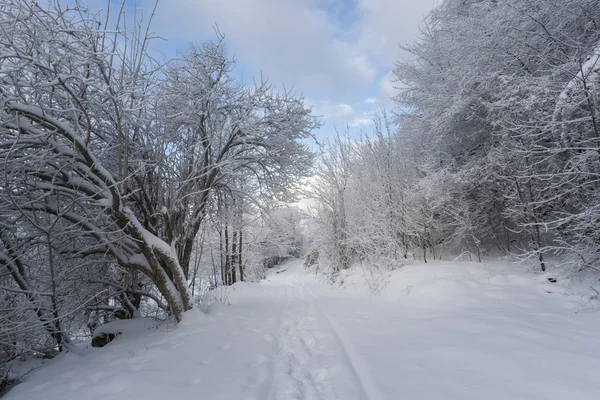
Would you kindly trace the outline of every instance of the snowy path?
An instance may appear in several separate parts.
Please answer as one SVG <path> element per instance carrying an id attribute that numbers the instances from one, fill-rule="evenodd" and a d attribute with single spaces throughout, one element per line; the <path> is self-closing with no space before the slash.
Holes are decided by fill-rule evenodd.
<path id="1" fill-rule="evenodd" d="M 417 280 L 397 289 L 390 287 L 387 293 L 400 300 L 392 302 L 375 297 L 330 290 L 303 271 L 300 264 L 291 263 L 284 273 L 272 276 L 267 284 L 275 288 L 288 285 L 295 289 L 288 294 L 289 304 L 304 305 L 306 311 L 295 314 L 304 330 L 295 336 L 316 335 L 323 347 L 332 353 L 325 365 L 339 365 L 340 372 L 329 372 L 317 387 L 330 389 L 327 396 L 319 397 L 282 395 L 273 399 L 295 398 L 304 399 L 478 399 L 596 399 L 600 391 L 600 350 L 595 344 L 600 333 L 600 314 L 596 312 L 575 312 L 581 303 L 568 303 L 563 295 L 546 292 L 557 288 L 542 284 L 532 288 L 533 279 L 523 274 L 511 276 L 512 268 L 504 276 L 473 265 L 466 270 L 457 271 L 445 266 L 417 272 Z"/>
<path id="2" fill-rule="evenodd" d="M 369 399 L 376 400 L 381 398 L 370 377 L 361 367 L 362 361 L 339 329 L 319 305 L 319 299 L 303 281 L 293 274 L 287 274 L 276 280 L 271 285 L 276 287 L 280 285 L 285 288 L 286 306 L 282 314 L 278 338 L 278 352 L 274 360 L 274 374 L 271 379 L 273 386 L 268 399 L 350 399 Z M 287 267 L 292 270 L 298 266 L 293 264 Z"/>
<path id="3" fill-rule="evenodd" d="M 398 275 L 400 280 L 392 281 L 381 298 L 352 291 L 352 281 L 361 282 L 365 278 L 347 276 L 347 291 L 333 290 L 302 269 L 301 261 L 292 261 L 262 284 L 237 284 L 227 292 L 232 305 L 217 307 L 210 316 L 193 311 L 180 326 L 143 331 L 138 337 L 121 337 L 103 349 L 87 349 L 81 355 L 68 354 L 30 375 L 29 380 L 9 393 L 8 400 L 72 400 L 117 399 L 298 400 L 503 399 L 596 399 L 600 390 L 600 350 L 597 345 L 600 329 L 600 313 L 575 312 L 577 304 L 566 301 L 567 297 L 542 284 L 532 286 L 532 278 L 508 268 L 499 274 L 495 268 L 449 265 L 406 268 Z"/>

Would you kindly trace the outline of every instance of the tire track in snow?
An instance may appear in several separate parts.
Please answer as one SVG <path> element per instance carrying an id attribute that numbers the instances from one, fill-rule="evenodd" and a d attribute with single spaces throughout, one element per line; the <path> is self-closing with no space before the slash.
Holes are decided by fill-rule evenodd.
<path id="1" fill-rule="evenodd" d="M 344 331 L 329 315 L 320 305 L 318 297 L 313 293 L 311 289 L 299 280 L 296 279 L 297 284 L 301 287 L 303 292 L 308 296 L 317 309 L 341 348 L 343 355 L 357 382 L 361 388 L 365 399 L 372 400 L 384 400 L 385 398 L 375 384 L 369 373 L 365 368 L 366 364 L 361 355 L 357 352 L 349 338 L 345 335 Z"/>

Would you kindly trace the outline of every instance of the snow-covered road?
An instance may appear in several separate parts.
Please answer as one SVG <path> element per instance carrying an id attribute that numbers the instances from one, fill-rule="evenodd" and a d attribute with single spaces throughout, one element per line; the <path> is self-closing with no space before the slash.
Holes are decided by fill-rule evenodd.
<path id="1" fill-rule="evenodd" d="M 376 400 L 384 398 L 375 385 L 368 371 L 363 368 L 364 361 L 342 329 L 323 307 L 320 297 L 314 294 L 313 290 L 319 288 L 312 279 L 302 279 L 297 271 L 300 267 L 299 261 L 286 265 L 286 271 L 271 278 L 270 283 L 264 286 L 275 293 L 280 292 L 280 296 L 284 304 L 279 321 L 277 351 L 273 358 L 272 374 L 270 378 L 271 386 L 265 399 L 369 399 Z"/>
<path id="2" fill-rule="evenodd" d="M 6 397 L 10 400 L 153 399 L 308 400 L 458 399 L 463 400 L 498 399 L 597 399 L 600 392 L 600 350 L 597 344 L 600 331 L 600 315 L 596 312 L 582 312 L 569 296 L 539 282 L 515 269 L 473 265 L 448 265 L 408 267 L 392 280 L 382 297 L 373 297 L 351 290 L 354 277 L 347 277 L 346 290 L 333 289 L 317 280 L 296 260 L 285 265 L 261 284 L 238 283 L 222 296 L 231 301 L 231 306 L 213 307 L 209 315 L 193 311 L 181 325 L 143 331 L 138 335 L 124 335 L 103 349 L 88 348 L 80 354 L 67 354 L 32 374 L 27 382 L 17 387 Z"/>
<path id="3" fill-rule="evenodd" d="M 298 261 L 287 264 L 283 273 L 272 276 L 265 286 L 274 291 L 284 290 L 287 307 L 282 320 L 285 327 L 290 320 L 296 329 L 281 331 L 278 364 L 284 359 L 291 359 L 287 369 L 281 367 L 275 376 L 274 395 L 269 399 L 474 399 L 595 399 L 600 393 L 600 383 L 596 378 L 600 372 L 600 349 L 595 344 L 600 334 L 600 315 L 594 312 L 577 312 L 581 304 L 567 302 L 563 293 L 546 293 L 556 288 L 547 285 L 531 288 L 533 279 L 524 274 L 514 275 L 501 270 L 499 274 L 476 266 L 456 271 L 456 265 L 432 267 L 424 266 L 416 273 L 419 280 L 397 291 L 400 302 L 390 302 L 381 298 L 330 290 L 303 271 Z M 413 293 L 417 298 L 411 301 L 409 293 L 420 289 L 424 293 Z M 289 380 L 288 376 L 301 378 Z M 280 385 L 287 380 L 290 385 Z"/>

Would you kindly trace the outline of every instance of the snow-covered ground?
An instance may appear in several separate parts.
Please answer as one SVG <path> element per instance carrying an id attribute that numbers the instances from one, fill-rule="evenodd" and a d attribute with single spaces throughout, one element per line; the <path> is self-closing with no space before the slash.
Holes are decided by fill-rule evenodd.
<path id="1" fill-rule="evenodd" d="M 382 296 L 369 296 L 362 270 L 345 273 L 343 288 L 332 288 L 318 281 L 297 260 L 287 264 L 261 284 L 238 283 L 227 292 L 231 306 L 212 307 L 209 316 L 194 309 L 180 325 L 138 330 L 138 334 L 124 334 L 102 349 L 89 348 L 78 354 L 66 354 L 30 374 L 26 382 L 17 386 L 6 396 L 8 400 L 153 399 L 262 400 L 308 399 L 328 400 L 437 399 L 528 399 L 597 399 L 600 395 L 600 313 L 593 311 L 595 299 L 571 293 L 582 292 L 563 283 L 550 284 L 543 275 L 533 276 L 514 266 L 449 263 L 410 266 L 394 272 L 378 288 Z M 382 282 L 370 274 L 366 280 Z"/>

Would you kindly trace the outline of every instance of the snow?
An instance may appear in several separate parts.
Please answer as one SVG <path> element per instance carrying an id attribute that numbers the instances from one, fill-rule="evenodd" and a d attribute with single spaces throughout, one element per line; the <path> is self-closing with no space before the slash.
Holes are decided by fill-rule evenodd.
<path id="1" fill-rule="evenodd" d="M 556 284 L 547 283 L 549 275 L 535 275 L 518 266 L 453 262 L 408 266 L 383 276 L 387 282 L 378 296 L 372 296 L 363 271 L 357 268 L 344 273 L 344 286 L 332 288 L 320 282 L 296 260 L 285 265 L 261 284 L 237 283 L 227 290 L 228 306 L 212 307 L 207 315 L 195 310 L 189 311 L 180 325 L 163 324 L 156 329 L 129 329 L 104 348 L 87 348 L 79 354 L 67 353 L 28 375 L 26 380 L 7 395 L 7 400 L 98 399 L 254 399 L 258 400 L 299 399 L 379 400 L 388 399 L 570 399 L 596 399 L 600 389 L 600 348 L 596 345 L 600 324 L 596 301 L 586 293 L 586 283 L 570 281 L 559 276 Z"/>
<path id="2" fill-rule="evenodd" d="M 563 118 L 570 116 L 568 115 L 564 115 L 566 110 L 571 106 L 572 99 L 571 98 L 576 90 L 581 88 L 584 82 L 589 86 L 593 87 L 595 82 L 600 78 L 600 41 L 598 43 L 586 61 L 581 66 L 579 71 L 574 78 L 570 80 L 562 92 L 559 94 L 558 99 L 553 116 L 553 121 L 564 123 Z M 562 135 L 565 134 L 563 125 L 563 130 Z"/>
<path id="3" fill-rule="evenodd" d="M 117 320 L 101 325 L 94 330 L 93 336 L 98 336 L 102 334 L 113 334 L 136 335 L 141 334 L 148 329 L 157 328 L 159 325 L 156 320 L 149 318 L 137 318 L 130 320 Z"/>

